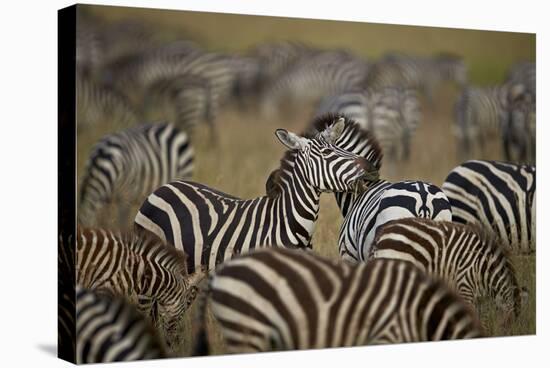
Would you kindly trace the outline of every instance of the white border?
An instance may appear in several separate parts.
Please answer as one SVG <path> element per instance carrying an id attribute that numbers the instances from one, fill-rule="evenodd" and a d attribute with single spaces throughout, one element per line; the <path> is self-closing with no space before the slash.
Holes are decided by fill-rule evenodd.
<path id="1" fill-rule="evenodd" d="M 46 367 L 67 365 L 46 352 L 43 346 L 54 346 L 56 342 L 56 209 L 57 174 L 56 155 L 57 133 L 56 61 L 57 39 L 57 10 L 73 3 L 55 0 L 3 4 L 1 24 L 1 83 L 2 87 L 0 156 L 2 164 L 0 180 L 2 233 L 0 244 L 2 250 L 0 272 L 2 302 L 0 306 L 0 359 L 5 367 L 24 365 Z M 544 138 L 548 137 L 547 110 L 540 101 L 549 101 L 545 86 L 549 81 L 544 67 L 550 65 L 548 57 L 548 29 L 543 1 L 504 2 L 500 1 L 355 1 L 307 2 L 275 0 L 265 1 L 153 1 L 134 0 L 130 1 L 92 1 L 96 4 L 116 5 L 329 19 L 528 32 L 537 32 L 538 94 L 539 187 L 547 181 L 546 148 L 542 147 Z M 395 366 L 399 364 L 445 367 L 486 366 L 515 367 L 543 360 L 543 347 L 548 347 L 548 286 L 546 292 L 541 286 L 550 284 L 543 266 L 546 259 L 544 221 L 548 219 L 543 209 L 548 206 L 546 186 L 537 195 L 539 214 L 537 268 L 537 336 L 428 344 L 394 345 L 390 347 L 375 347 L 190 359 L 118 364 L 111 366 L 138 367 L 208 367 L 229 365 L 238 367 L 320 365 Z"/>

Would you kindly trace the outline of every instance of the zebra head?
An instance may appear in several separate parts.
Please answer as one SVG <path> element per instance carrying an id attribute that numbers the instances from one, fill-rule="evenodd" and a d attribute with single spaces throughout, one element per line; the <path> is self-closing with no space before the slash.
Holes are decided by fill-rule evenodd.
<path id="1" fill-rule="evenodd" d="M 365 158 L 341 148 L 335 144 L 345 128 L 345 120 L 342 118 L 312 138 L 305 138 L 284 129 L 277 129 L 276 134 L 280 142 L 296 154 L 295 164 L 300 170 L 304 179 L 312 185 L 318 192 L 350 192 L 356 190 L 364 190 L 369 183 L 378 179 L 379 175 L 377 167 Z"/>
<path id="2" fill-rule="evenodd" d="M 468 81 L 467 73 L 467 69 L 466 65 L 461 57 L 457 55 L 450 53 L 441 53 L 435 59 L 440 75 L 442 79 L 454 82 L 459 86 L 462 87 L 466 86 Z"/>

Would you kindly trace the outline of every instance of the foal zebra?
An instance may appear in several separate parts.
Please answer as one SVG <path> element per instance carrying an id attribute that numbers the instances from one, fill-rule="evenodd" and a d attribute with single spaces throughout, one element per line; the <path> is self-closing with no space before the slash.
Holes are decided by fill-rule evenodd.
<path id="1" fill-rule="evenodd" d="M 518 165 L 501 162 L 476 160 L 470 160 L 453 169 L 447 177 L 442 187 L 451 204 L 454 222 L 479 224 L 489 231 L 494 232 L 505 245 L 514 251 L 521 253 L 530 253 L 535 251 L 536 225 L 536 166 L 524 165 Z"/>
<path id="2" fill-rule="evenodd" d="M 334 145 L 344 128 L 344 119 L 340 120 L 313 138 L 304 138 L 283 129 L 275 131 L 279 141 L 289 149 L 281 161 L 280 169 L 271 175 L 272 183 L 269 195 L 249 200 L 239 199 L 198 183 L 178 181 L 164 185 L 151 194 L 142 205 L 135 219 L 137 230 L 147 230 L 188 254 L 188 267 L 191 274 L 200 264 L 211 270 L 217 264 L 238 254 L 263 246 L 309 247 L 318 215 L 321 192 L 350 191 L 378 177 L 378 171 L 366 159 L 341 149 Z"/>
<path id="3" fill-rule="evenodd" d="M 220 327 L 229 353 L 241 353 L 274 350 L 305 349 L 423 341 L 431 341 L 480 337 L 482 333 L 476 314 L 443 284 L 431 278 L 407 262 L 381 259 L 355 265 L 324 258 L 311 252 L 277 248 L 264 248 L 231 260 L 221 265 L 209 279 L 208 289 L 201 304 L 200 328 L 195 354 L 206 354 L 208 350 L 205 322 L 205 303 L 210 298 L 212 312 Z"/>
<path id="4" fill-rule="evenodd" d="M 488 296 L 496 301 L 496 305 L 506 316 L 505 321 L 520 314 L 522 303 L 522 291 L 518 285 L 514 269 L 505 249 L 495 237 L 478 227 L 443 221 L 439 222 L 418 218 L 408 218 L 389 222 L 380 229 L 370 251 L 369 258 L 399 259 L 410 262 L 424 271 L 446 281 L 466 301 L 474 307 L 475 301 Z"/>
<path id="5" fill-rule="evenodd" d="M 113 200 L 116 195 L 126 193 L 133 199 L 139 199 L 147 195 L 155 188 L 174 179 L 185 179 L 191 176 L 193 168 L 194 152 L 186 134 L 178 130 L 170 124 L 144 124 L 123 131 L 105 136 L 93 147 L 81 180 L 78 210 L 78 222 L 85 226 L 95 226 L 96 216 L 101 207 Z"/>
<path id="6" fill-rule="evenodd" d="M 81 287 L 77 285 L 76 292 L 76 364 L 122 361 L 165 358 L 167 354 L 161 341 L 153 328 L 143 315 L 121 298 L 112 298 Z"/>
<path id="7" fill-rule="evenodd" d="M 167 343 L 171 346 L 175 337 L 176 324 L 197 296 L 198 289 L 196 285 L 203 276 L 200 271 L 192 275 L 187 275 L 186 264 L 186 258 L 183 253 L 146 234 L 138 236 L 131 234 L 123 235 L 100 229 L 86 229 L 78 231 L 76 245 L 76 267 L 77 283 L 81 286 L 107 294 L 125 297 L 137 303 L 140 310 L 151 312 L 155 309 L 163 317 L 164 327 L 167 334 Z"/>
<path id="8" fill-rule="evenodd" d="M 348 92 L 328 97 L 321 101 L 317 109 L 316 115 L 331 113 L 343 115 L 359 124 L 361 128 L 371 131 L 379 142 L 385 157 L 389 158 L 391 163 L 399 159 L 404 160 L 409 157 L 411 140 L 421 118 L 420 105 L 416 92 L 411 89 L 406 89 L 399 87 L 384 87 L 379 89 L 370 89 L 359 92 Z"/>

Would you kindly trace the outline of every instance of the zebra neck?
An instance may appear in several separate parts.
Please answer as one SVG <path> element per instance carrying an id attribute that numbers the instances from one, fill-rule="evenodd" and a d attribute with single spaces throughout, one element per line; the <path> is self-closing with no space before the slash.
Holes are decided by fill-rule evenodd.
<path id="1" fill-rule="evenodd" d="M 318 217 L 321 192 L 310 183 L 305 172 L 300 165 L 295 165 L 291 174 L 282 176 L 280 186 L 280 193 L 274 198 L 267 198 L 271 203 L 271 223 L 276 223 L 278 232 L 285 231 L 290 237 L 291 243 L 298 245 L 308 245 L 315 229 L 315 223 Z"/>

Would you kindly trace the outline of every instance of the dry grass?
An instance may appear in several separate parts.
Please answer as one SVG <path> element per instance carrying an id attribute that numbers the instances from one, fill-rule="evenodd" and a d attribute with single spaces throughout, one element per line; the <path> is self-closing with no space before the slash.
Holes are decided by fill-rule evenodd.
<path id="1" fill-rule="evenodd" d="M 217 20 L 214 29 L 219 29 L 228 24 L 239 24 L 238 28 L 226 26 L 227 32 L 212 32 L 212 15 L 191 16 L 187 13 L 178 13 L 132 11 L 110 8 L 96 13 L 113 20 L 129 15 L 141 18 L 147 17 L 152 23 L 191 29 L 200 35 L 209 48 L 223 50 L 241 50 L 261 40 L 286 39 L 297 34 L 301 40 L 324 46 L 350 47 L 361 55 L 378 57 L 385 50 L 398 49 L 400 45 L 406 45 L 404 51 L 427 53 L 443 49 L 463 54 L 471 68 L 470 76 L 479 83 L 493 83 L 501 80 L 510 63 L 524 59 L 534 60 L 534 37 L 527 35 L 493 32 L 466 31 L 372 25 L 328 23 L 323 26 L 314 21 L 304 21 L 301 29 L 296 20 L 261 18 L 261 25 L 256 17 L 226 16 Z M 270 172 L 277 167 L 284 150 L 273 134 L 276 128 L 285 128 L 299 133 L 311 118 L 312 106 L 305 106 L 287 118 L 271 121 L 262 119 L 252 112 L 240 112 L 230 109 L 223 111 L 219 118 L 219 145 L 215 147 L 211 145 L 209 132 L 206 127 L 199 127 L 193 143 L 196 151 L 196 168 L 193 180 L 203 183 L 242 198 L 251 198 L 265 194 L 265 182 Z M 393 176 L 382 169 L 382 177 L 390 180 L 419 179 L 441 185 L 449 171 L 458 164 L 455 141 L 451 133 L 452 107 L 457 91 L 447 86 L 438 92 L 434 109 L 424 109 L 424 118 L 412 142 L 412 154 L 408 162 L 398 166 Z M 499 323 L 499 317 L 489 305 L 484 308 L 483 318 L 490 336 L 530 334 L 535 333 L 535 256 L 514 257 L 520 284 L 527 287 L 530 293 L 529 301 L 519 320 L 504 329 Z M 313 241 L 315 251 L 329 257 L 337 257 L 337 237 L 342 218 L 331 195 L 321 197 L 321 209 Z M 105 134 L 116 130 L 111 122 L 106 122 L 86 131 L 78 131 L 78 173 L 82 174 L 86 158 L 93 143 Z M 114 228 L 130 226 L 139 205 L 143 199 L 136 199 L 126 210 L 127 215 L 120 222 L 116 204 L 106 208 L 101 216 L 103 226 Z M 185 356 L 190 354 L 193 341 L 197 302 L 190 312 L 181 319 L 182 336 L 180 355 Z M 223 344 L 219 330 L 210 316 L 208 330 L 214 353 L 223 353 Z M 498 159 L 502 157 L 499 141 L 489 141 L 487 152 L 475 158 Z M 403 31 L 407 32 L 407 43 L 402 43 Z"/>

